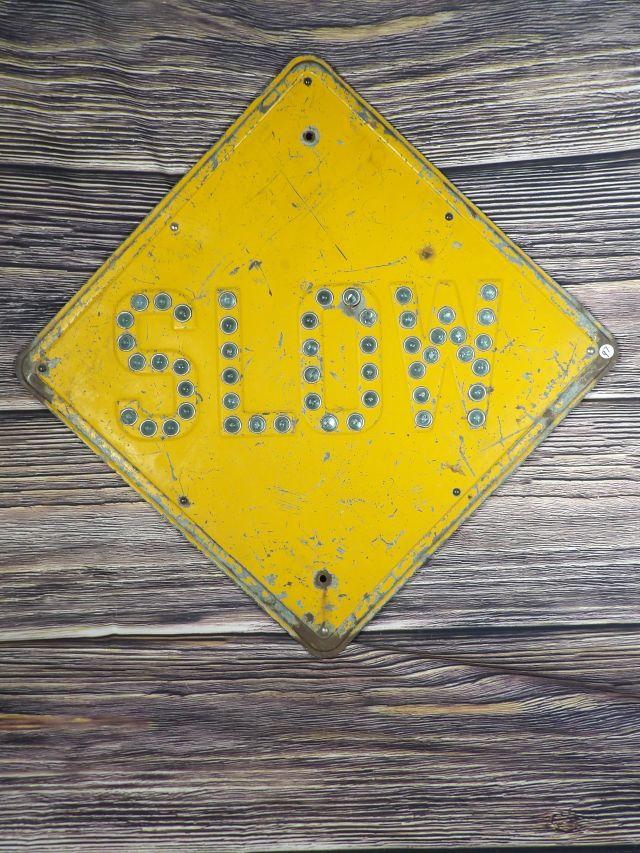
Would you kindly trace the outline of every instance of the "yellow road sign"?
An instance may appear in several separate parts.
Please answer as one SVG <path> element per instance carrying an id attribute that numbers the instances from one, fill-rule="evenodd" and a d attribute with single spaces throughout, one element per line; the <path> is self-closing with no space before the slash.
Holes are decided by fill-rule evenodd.
<path id="1" fill-rule="evenodd" d="M 21 359 L 21 375 L 42 401 L 308 649 L 320 655 L 335 654 L 577 402 L 611 363 L 615 345 L 607 331 L 537 266 L 321 60 L 304 56 L 293 61 L 49 324 Z"/>

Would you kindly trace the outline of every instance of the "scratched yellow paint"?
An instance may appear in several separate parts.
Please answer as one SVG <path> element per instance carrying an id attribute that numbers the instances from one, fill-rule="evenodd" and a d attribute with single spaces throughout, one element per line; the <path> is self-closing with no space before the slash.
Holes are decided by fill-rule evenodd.
<path id="1" fill-rule="evenodd" d="M 608 333 L 532 262 L 319 59 L 304 57 L 294 60 L 43 331 L 22 360 L 23 377 L 57 414 L 307 647 L 319 654 L 335 653 L 581 397 L 610 362 Z"/>

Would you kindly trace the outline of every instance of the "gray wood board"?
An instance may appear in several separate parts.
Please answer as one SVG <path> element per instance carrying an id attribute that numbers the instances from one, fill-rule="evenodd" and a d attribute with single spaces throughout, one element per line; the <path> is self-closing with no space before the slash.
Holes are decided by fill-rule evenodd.
<path id="1" fill-rule="evenodd" d="M 640 618 L 640 272 L 640 8 L 636 2 L 409 2 L 220 2 L 151 0 L 35 3 L 7 0 L 0 5 L 0 652 L 0 850 L 212 850 L 532 844 L 555 845 L 640 843 Z M 305 52 L 322 55 L 511 236 L 616 334 L 621 358 L 615 369 L 389 604 L 337 660 L 314 661 L 17 383 L 12 363 L 17 354 L 293 55 Z"/>

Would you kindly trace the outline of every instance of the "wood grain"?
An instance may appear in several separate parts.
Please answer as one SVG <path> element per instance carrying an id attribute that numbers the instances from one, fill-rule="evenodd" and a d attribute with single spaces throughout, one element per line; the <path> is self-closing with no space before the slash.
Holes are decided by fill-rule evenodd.
<path id="1" fill-rule="evenodd" d="M 77 644 L 0 648 L 3 712 L 0 716 L 0 774 L 11 790 L 0 813 L 0 836 L 5 850 L 38 845 L 45 834 L 47 849 L 192 850 L 299 849 L 358 846 L 399 847 L 514 842 L 556 844 L 633 842 L 640 840 L 639 797 L 640 700 L 620 693 L 428 659 L 420 651 L 351 647 L 335 662 L 316 661 L 284 640 L 244 641 L 222 638 L 210 641 Z"/>
<path id="2" fill-rule="evenodd" d="M 211 851 L 513 845 L 640 844 L 640 576 L 640 277 L 640 16 L 628 0 L 451 3 L 440 0 L 231 1 L 6 0 L 0 4 L 0 632 L 0 850 Z M 335 661 L 314 661 L 25 391 L 14 378 L 14 355 L 46 323 L 293 55 L 305 52 L 322 55 L 538 262 L 590 308 L 618 337 L 621 359 L 614 370 Z"/>
<path id="3" fill-rule="evenodd" d="M 638 56 L 640 21 L 627 2 L 582 3 L 577 0 L 556 0 L 524 7 L 516 0 L 453 5 L 445 0 L 380 0 L 374 4 L 361 0 L 288 3 L 181 0 L 168 4 L 145 0 L 84 4 L 63 0 L 51 5 L 10 0 L 0 8 L 0 31 L 5 38 L 0 81 L 0 160 L 6 163 L 183 173 L 294 54 L 319 53 L 395 125 L 441 166 L 617 152 L 640 149 Z"/>

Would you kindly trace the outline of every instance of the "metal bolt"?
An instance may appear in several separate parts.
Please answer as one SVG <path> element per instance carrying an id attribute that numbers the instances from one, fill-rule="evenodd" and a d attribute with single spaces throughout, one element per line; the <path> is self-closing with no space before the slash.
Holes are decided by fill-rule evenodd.
<path id="1" fill-rule="evenodd" d="M 146 363 L 145 356 L 139 353 L 137 353 L 130 356 L 128 362 L 129 368 L 134 371 L 139 371 L 143 369 Z"/>
<path id="2" fill-rule="evenodd" d="M 123 311 L 118 314 L 116 319 L 117 325 L 124 329 L 129 329 L 133 326 L 134 322 L 134 317 L 129 311 Z"/>
<path id="3" fill-rule="evenodd" d="M 437 362 L 440 356 L 438 349 L 434 347 L 429 347 L 424 350 L 423 357 L 427 363 L 432 364 Z"/>
<path id="4" fill-rule="evenodd" d="M 493 343 L 492 338 L 487 334 L 481 334 L 476 337 L 475 342 L 476 346 L 479 350 L 486 351 L 490 349 Z"/>
<path id="5" fill-rule="evenodd" d="M 128 407 L 121 411 L 120 415 L 122 423 L 128 426 L 135 424 L 138 418 L 136 411 L 132 408 Z"/>
<path id="6" fill-rule="evenodd" d="M 463 344 L 467 337 L 467 334 L 465 329 L 459 326 L 452 329 L 450 333 L 450 338 L 453 343 L 457 345 Z"/>
<path id="7" fill-rule="evenodd" d="M 220 323 L 220 329 L 226 334 L 232 334 L 237 330 L 238 326 L 238 321 L 233 317 L 229 316 L 223 318 Z"/>
<path id="8" fill-rule="evenodd" d="M 226 310 L 229 310 L 235 307 L 237 303 L 237 297 L 233 292 L 229 291 L 223 291 L 219 293 L 218 300 L 219 306 Z"/>
<path id="9" fill-rule="evenodd" d="M 118 337 L 117 343 L 120 350 L 124 351 L 128 351 L 134 348 L 136 342 L 134 337 L 129 333 L 124 333 Z"/>
<path id="10" fill-rule="evenodd" d="M 473 401 L 478 402 L 485 398 L 487 391 L 486 387 L 481 383 L 475 383 L 470 386 L 468 391 L 468 395 Z"/>
<path id="11" fill-rule="evenodd" d="M 163 431 L 166 436 L 171 437 L 177 435 L 180 429 L 179 423 L 174 419 L 167 419 L 163 424 Z"/>
<path id="12" fill-rule="evenodd" d="M 177 387 L 178 394 L 183 397 L 188 397 L 193 395 L 195 390 L 193 383 L 187 380 L 186 380 L 179 383 Z"/>
<path id="13" fill-rule="evenodd" d="M 177 358 L 174 362 L 173 367 L 173 371 L 178 375 L 183 375 L 189 372 L 190 368 L 190 364 L 188 360 L 184 358 Z"/>
<path id="14" fill-rule="evenodd" d="M 492 301 L 496 299 L 498 294 L 498 290 L 496 286 L 492 284 L 484 284 L 481 289 L 481 297 L 486 301 Z"/>
<path id="15" fill-rule="evenodd" d="M 367 336 L 361 339 L 360 344 L 361 351 L 367 354 L 371 354 L 376 351 L 378 345 L 377 340 L 371 336 Z"/>
<path id="16" fill-rule="evenodd" d="M 485 376 L 489 373 L 490 369 L 490 363 L 485 359 L 477 359 L 472 366 L 472 370 L 475 375 L 480 376 Z"/>
<path id="17" fill-rule="evenodd" d="M 175 307 L 173 312 L 175 319 L 181 322 L 186 322 L 191 318 L 192 314 L 191 308 L 185 304 L 180 304 Z"/>
<path id="18" fill-rule="evenodd" d="M 319 381 L 321 374 L 320 369 L 316 366 L 310 366 L 305 368 L 303 372 L 303 377 L 306 382 L 310 383 L 314 383 Z"/>
<path id="19" fill-rule="evenodd" d="M 430 393 L 426 387 L 421 386 L 414 389 L 413 394 L 413 400 L 417 403 L 422 404 L 426 403 L 429 399 Z"/>
<path id="20" fill-rule="evenodd" d="M 149 301 L 147 296 L 143 294 L 136 294 L 131 297 L 130 303 L 132 308 L 137 311 L 141 311 L 146 309 L 149 305 Z"/>
<path id="21" fill-rule="evenodd" d="M 361 301 L 361 294 L 359 290 L 355 288 L 346 288 L 342 295 L 342 300 L 344 305 L 352 308 L 357 306 Z"/>
<path id="22" fill-rule="evenodd" d="M 424 363 L 420 361 L 417 361 L 410 364 L 408 371 L 410 376 L 414 379 L 420 379 L 424 376 L 426 372 L 426 368 Z"/>
<path id="23" fill-rule="evenodd" d="M 402 287 L 397 288 L 395 295 L 396 301 L 400 304 L 407 304 L 413 299 L 413 294 L 410 288 L 405 286 L 400 286 Z"/>
<path id="24" fill-rule="evenodd" d="M 186 420 L 193 418 L 195 414 L 195 407 L 190 403 L 182 403 L 178 408 L 178 414 L 181 419 Z"/>
<path id="25" fill-rule="evenodd" d="M 261 433 L 265 430 L 266 426 L 266 421 L 262 416 L 258 415 L 254 415 L 249 419 L 248 424 L 249 430 L 253 433 Z"/>
<path id="26" fill-rule="evenodd" d="M 164 371 L 167 367 L 169 363 L 168 357 L 164 354 L 160 353 L 157 353 L 152 356 L 151 361 L 151 366 L 153 370 L 160 372 Z"/>
<path id="27" fill-rule="evenodd" d="M 494 324 L 496 320 L 496 316 L 494 311 L 489 308 L 484 308 L 479 311 L 477 315 L 478 322 L 482 325 L 488 326 Z"/>
<path id="28" fill-rule="evenodd" d="M 154 420 L 149 419 L 145 419 L 140 425 L 140 432 L 143 436 L 148 437 L 152 437 L 157 431 L 157 425 Z"/>
<path id="29" fill-rule="evenodd" d="M 362 325 L 370 327 L 376 324 L 377 318 L 377 314 L 374 309 L 369 308 L 365 308 L 360 312 L 359 319 Z"/>
<path id="30" fill-rule="evenodd" d="M 174 221 L 170 223 L 170 230 L 175 233 L 179 230 L 179 226 L 177 222 Z"/>
<path id="31" fill-rule="evenodd" d="M 223 427 L 225 431 L 231 434 L 235 434 L 239 432 L 241 428 L 241 422 L 239 418 L 235 416 L 228 416 L 224 421 Z"/>
<path id="32" fill-rule="evenodd" d="M 226 359 L 231 359 L 235 358 L 238 354 L 238 348 L 236 344 L 232 342 L 227 342 L 221 346 L 221 355 Z"/>
<path id="33" fill-rule="evenodd" d="M 405 311 L 400 314 L 399 320 L 400 324 L 403 328 L 409 329 L 414 328 L 417 322 L 417 317 L 415 312 L 409 311 Z"/>
<path id="34" fill-rule="evenodd" d="M 320 408 L 321 404 L 321 398 L 317 393 L 311 393 L 305 396 L 305 405 L 307 409 L 314 411 Z"/>
<path id="35" fill-rule="evenodd" d="M 415 424 L 420 428 L 426 428 L 430 426 L 433 421 L 433 417 L 431 413 L 425 410 L 421 410 L 415 414 Z"/>
<path id="36" fill-rule="evenodd" d="M 404 343 L 404 347 L 405 351 L 411 354 L 415 354 L 419 351 L 421 347 L 421 343 L 420 339 L 414 336 L 410 336 L 405 339 Z"/>
<path id="37" fill-rule="evenodd" d="M 372 381 L 376 379 L 378 375 L 378 368 L 375 364 L 368 362 L 363 365 L 361 369 L 361 374 L 364 379 L 368 381 Z"/>
<path id="38" fill-rule="evenodd" d="M 478 409 L 472 409 L 468 414 L 467 419 L 470 425 L 475 428 L 479 427 L 483 425 L 485 421 L 485 413 Z"/>
<path id="39" fill-rule="evenodd" d="M 237 408 L 240 403 L 240 399 L 237 393 L 228 393 L 223 396 L 222 401 L 223 406 L 228 409 L 232 410 Z"/>
<path id="40" fill-rule="evenodd" d="M 226 384 L 234 384 L 239 381 L 240 375 L 238 371 L 234 368 L 226 368 L 221 375 L 222 381 Z"/>
<path id="41" fill-rule="evenodd" d="M 301 323 L 304 328 L 308 330 L 314 329 L 318 325 L 319 321 L 317 315 L 313 312 L 307 312 L 301 316 Z"/>
<path id="42" fill-rule="evenodd" d="M 463 362 L 470 362 L 474 357 L 474 351 L 472 347 L 468 345 L 465 345 L 458 348 L 457 355 L 458 359 Z"/>
<path id="43" fill-rule="evenodd" d="M 158 310 L 167 310 L 171 306 L 172 300 L 169 294 L 162 292 L 164 293 L 158 293 L 154 298 L 154 307 Z"/>
<path id="44" fill-rule="evenodd" d="M 362 401 L 363 405 L 369 408 L 375 407 L 379 402 L 379 396 L 377 392 L 373 391 L 366 391 L 362 396 Z"/>
<path id="45" fill-rule="evenodd" d="M 363 415 L 359 413 L 353 413 L 348 416 L 347 421 L 347 425 L 349 429 L 355 431 L 359 431 L 363 429 L 365 422 Z"/>
<path id="46" fill-rule="evenodd" d="M 451 307 L 445 306 L 440 309 L 438 313 L 438 318 L 442 324 L 448 325 L 454 321 L 455 317 L 455 312 Z"/>
<path id="47" fill-rule="evenodd" d="M 433 328 L 430 333 L 430 339 L 433 344 L 440 345 L 444 343 L 447 337 L 446 333 L 443 329 L 439 328 Z"/>
<path id="48" fill-rule="evenodd" d="M 280 415 L 275 418 L 274 422 L 274 426 L 275 430 L 279 433 L 287 433 L 291 429 L 292 425 L 291 419 L 285 415 Z"/>
<path id="49" fill-rule="evenodd" d="M 318 341 L 314 339 L 309 339 L 304 342 L 302 348 L 304 354 L 309 357 L 312 357 L 317 355 L 319 351 L 320 345 Z"/>
<path id="50" fill-rule="evenodd" d="M 333 295 L 332 291 L 326 288 L 322 288 L 316 295 L 316 300 L 322 307 L 326 307 L 332 304 L 333 300 Z"/>
<path id="51" fill-rule="evenodd" d="M 327 413 L 322 416 L 320 423 L 322 430 L 329 432 L 335 431 L 338 426 L 338 420 L 336 416 L 330 413 Z"/>

